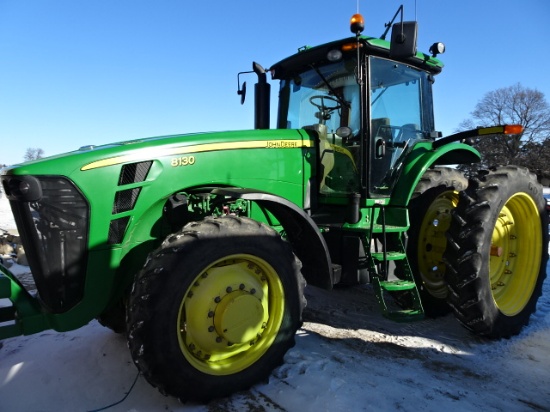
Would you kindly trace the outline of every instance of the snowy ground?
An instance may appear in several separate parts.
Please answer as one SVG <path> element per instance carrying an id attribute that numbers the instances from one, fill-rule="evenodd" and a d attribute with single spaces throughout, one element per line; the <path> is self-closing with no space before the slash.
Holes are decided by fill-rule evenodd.
<path id="1" fill-rule="evenodd" d="M 380 316 L 370 287 L 358 287 L 327 292 L 316 289 L 308 289 L 308 306 L 304 315 L 306 321 L 296 337 L 296 346 L 286 354 L 285 364 L 275 370 L 267 382 L 257 384 L 250 390 L 206 405 L 182 404 L 159 393 L 137 374 L 123 338 L 93 322 L 78 330 L 66 333 L 47 332 L 4 340 L 0 349 L 0 411 L 219 411 L 388 411 L 392 410 L 415 411 L 550 411 L 550 281 L 547 281 L 537 311 L 528 327 L 517 337 L 500 341 L 489 341 L 470 335 L 451 316 L 404 324 L 394 323 Z M 14 228 L 7 201 L 0 197 L 0 229 Z M 28 272 L 28 267 L 14 265 L 11 270 L 17 274 Z"/>

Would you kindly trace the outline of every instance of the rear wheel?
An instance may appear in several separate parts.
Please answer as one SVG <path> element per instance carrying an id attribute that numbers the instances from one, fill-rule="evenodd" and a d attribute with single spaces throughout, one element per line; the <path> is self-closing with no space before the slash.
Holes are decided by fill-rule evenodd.
<path id="1" fill-rule="evenodd" d="M 129 345 L 134 361 L 149 382 L 163 392 L 184 400 L 203 401 L 225 396 L 247 388 L 268 376 L 272 369 L 281 364 L 286 351 L 294 345 L 294 336 L 301 323 L 301 313 L 305 304 L 303 296 L 304 283 L 299 264 L 290 247 L 274 230 L 251 219 L 232 216 L 224 216 L 186 225 L 182 231 L 168 237 L 160 248 L 150 256 L 148 262 L 136 279 L 128 310 L 128 333 Z"/>
<path id="2" fill-rule="evenodd" d="M 426 171 L 417 185 L 409 204 L 410 226 L 408 237 L 407 255 L 421 298 L 426 315 L 433 317 L 443 315 L 451 311 L 447 303 L 448 288 L 445 279 L 446 266 L 443 262 L 443 254 L 446 248 L 447 242 L 445 234 L 451 223 L 451 212 L 458 204 L 458 192 L 464 190 L 467 186 L 467 180 L 461 172 L 455 169 L 443 167 L 438 167 Z"/>
<path id="3" fill-rule="evenodd" d="M 449 245 L 445 257 L 448 267 L 446 278 L 450 289 L 449 300 L 457 318 L 468 329 L 478 334 L 494 338 L 514 336 L 528 323 L 530 316 L 536 309 L 536 302 L 541 294 L 543 281 L 546 276 L 546 266 L 548 258 L 548 217 L 545 212 L 541 186 L 537 182 L 536 177 L 524 168 L 509 166 L 490 171 L 471 181 L 470 186 L 460 197 L 459 203 L 453 214 L 453 219 L 449 232 Z"/>

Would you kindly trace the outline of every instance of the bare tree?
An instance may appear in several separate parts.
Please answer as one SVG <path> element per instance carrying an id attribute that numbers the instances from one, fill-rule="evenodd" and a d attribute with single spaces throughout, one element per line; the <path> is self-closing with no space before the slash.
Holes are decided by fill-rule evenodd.
<path id="1" fill-rule="evenodd" d="M 27 148 L 24 157 L 24 161 L 28 161 L 40 159 L 44 156 L 44 150 L 40 148 Z"/>
<path id="2" fill-rule="evenodd" d="M 527 167 L 541 175 L 550 173 L 550 107 L 543 93 L 535 89 L 525 88 L 518 83 L 512 86 L 489 92 L 479 101 L 471 114 L 472 118 L 462 122 L 459 127 L 462 130 L 469 128 L 508 124 L 521 124 L 524 129 L 521 134 L 506 136 L 485 136 L 475 140 L 474 145 L 483 155 L 482 167 L 489 167 L 497 165 L 517 164 Z"/>

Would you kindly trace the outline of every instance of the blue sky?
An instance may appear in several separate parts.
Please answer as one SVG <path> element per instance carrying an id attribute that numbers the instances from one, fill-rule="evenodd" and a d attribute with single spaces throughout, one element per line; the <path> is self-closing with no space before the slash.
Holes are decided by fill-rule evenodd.
<path id="1" fill-rule="evenodd" d="M 275 2 L 247 0 L 195 2 L 180 0 L 0 0 L 0 165 L 21 162 L 27 147 L 42 148 L 47 156 L 70 151 L 82 146 L 165 134 L 253 128 L 252 86 L 246 104 L 241 107 L 237 93 L 237 72 L 251 70 L 252 61 L 257 61 L 266 68 L 305 45 L 314 45 L 350 36 L 349 19 L 357 10 L 357 0 L 282 0 Z M 524 87 L 539 89 L 550 102 L 550 23 L 550 0 L 467 0 L 455 1 L 417 0 L 416 15 L 419 22 L 418 49 L 425 52 L 434 41 L 443 41 L 448 49 L 441 57 L 446 66 L 434 84 L 436 128 L 446 134 L 451 134 L 468 115 L 485 93 L 520 82 Z M 359 10 L 367 20 L 364 34 L 378 36 L 402 2 L 406 21 L 415 19 L 415 0 L 391 1 L 360 1 Z M 251 75 L 247 84 L 251 87 L 255 80 Z M 271 87 L 276 96 L 277 85 Z"/>

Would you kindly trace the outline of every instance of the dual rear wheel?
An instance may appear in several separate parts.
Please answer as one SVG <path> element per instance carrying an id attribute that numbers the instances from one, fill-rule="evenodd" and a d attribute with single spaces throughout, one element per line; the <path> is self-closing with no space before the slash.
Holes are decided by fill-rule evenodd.
<path id="1" fill-rule="evenodd" d="M 416 196 L 410 203 L 411 221 L 408 252 L 411 264 L 427 315 L 440 316 L 452 309 L 460 322 L 473 332 L 490 337 L 507 337 L 518 333 L 535 310 L 537 301 L 541 293 L 548 257 L 548 220 L 541 188 L 534 175 L 524 168 L 508 166 L 485 172 L 470 180 L 467 188 L 459 172 L 448 168 L 437 168 L 428 171 L 417 187 Z"/>

